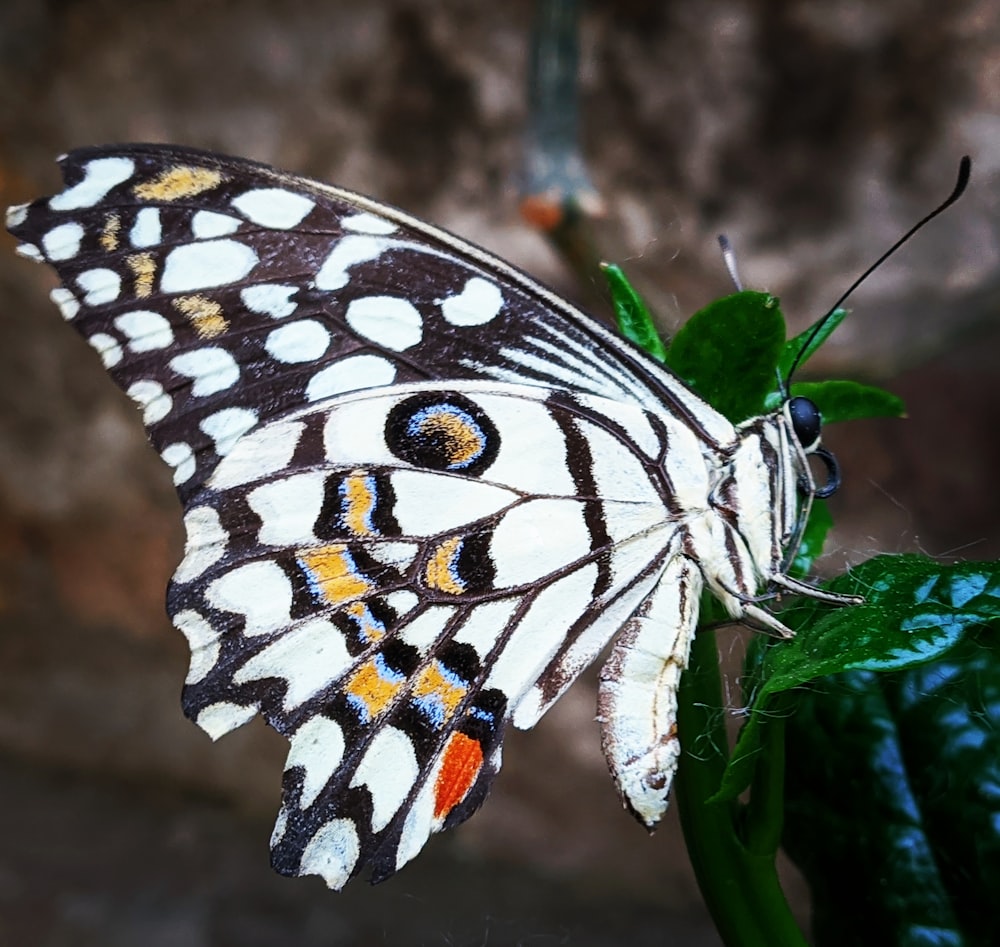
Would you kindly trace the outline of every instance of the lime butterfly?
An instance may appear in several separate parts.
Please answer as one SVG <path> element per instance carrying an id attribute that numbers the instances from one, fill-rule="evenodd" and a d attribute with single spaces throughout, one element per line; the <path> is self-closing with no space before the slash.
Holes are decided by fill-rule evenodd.
<path id="1" fill-rule="evenodd" d="M 215 739 L 259 714 L 290 741 L 280 812 L 271 842 L 273 864 L 282 874 L 318 874 L 334 889 L 368 867 L 373 880 L 385 879 L 419 852 L 431 833 L 462 822 L 482 803 L 499 768 L 505 726 L 530 727 L 612 640 L 598 691 L 603 748 L 623 803 L 650 829 L 662 818 L 680 752 L 675 723 L 677 689 L 706 586 L 734 618 L 779 635 L 791 633 L 759 603 L 761 590 L 780 589 L 844 603 L 785 574 L 804 507 L 837 487 L 837 464 L 820 445 L 820 413 L 806 398 L 788 398 L 778 411 L 734 426 L 658 363 L 513 267 L 467 242 L 368 198 L 246 161 L 178 147 L 131 145 L 78 150 L 61 159 L 65 190 L 7 212 L 22 255 L 53 264 L 63 283 L 52 294 L 63 315 L 95 347 L 112 378 L 139 404 L 151 443 L 170 467 L 185 510 L 186 550 L 168 591 L 169 616 L 190 642 L 192 658 L 183 694 L 184 712 Z M 828 482 L 815 483 L 808 455 L 824 460 Z"/>

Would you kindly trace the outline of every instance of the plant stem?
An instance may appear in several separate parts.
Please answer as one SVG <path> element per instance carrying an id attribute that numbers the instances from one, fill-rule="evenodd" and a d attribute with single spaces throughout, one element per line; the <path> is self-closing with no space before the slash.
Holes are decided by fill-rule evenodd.
<path id="1" fill-rule="evenodd" d="M 725 721 L 714 631 L 702 627 L 694 638 L 688 670 L 681 677 L 678 716 L 679 736 L 685 749 L 676 780 L 676 800 L 689 853 L 705 901 L 726 947 L 805 947 L 806 942 L 789 909 L 775 872 L 774 849 L 762 852 L 756 843 L 754 852 L 747 848 L 737 830 L 742 809 L 737 801 L 709 803 L 710 797 L 718 790 L 728 757 Z M 768 824 L 761 833 L 749 826 L 749 836 L 757 843 L 772 835 L 774 810 L 765 798 L 746 813 L 752 819 L 766 812 Z M 774 770 L 765 764 L 769 774 L 753 790 L 769 794 L 775 790 Z"/>

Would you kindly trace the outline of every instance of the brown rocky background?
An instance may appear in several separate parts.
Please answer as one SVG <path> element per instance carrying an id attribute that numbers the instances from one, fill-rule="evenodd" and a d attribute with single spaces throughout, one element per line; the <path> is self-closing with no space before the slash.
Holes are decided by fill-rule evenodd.
<path id="1" fill-rule="evenodd" d="M 672 818 L 651 841 L 620 809 L 598 749 L 592 674 L 572 690 L 534 732 L 508 738 L 504 770 L 485 809 L 386 885 L 328 893 L 317 879 L 289 881 L 270 874 L 266 849 L 285 749 L 279 737 L 254 724 L 214 745 L 179 712 L 187 648 L 163 617 L 163 588 L 181 552 L 180 513 L 165 468 L 145 445 L 137 414 L 46 298 L 51 274 L 16 257 L 7 234 L 0 236 L 0 943 L 60 945 L 483 944 L 715 944 Z M 811 370 L 882 383 L 908 400 L 910 419 L 848 424 L 827 436 L 845 471 L 830 571 L 876 552 L 911 550 L 979 558 L 998 556 L 999 396 L 1000 2 L 722 0 L 645 3 L 590 4 L 582 15 L 582 108 L 585 159 L 609 212 L 595 229 L 605 255 L 627 265 L 669 326 L 729 288 L 713 237 L 722 228 L 737 242 L 746 284 L 779 293 L 795 329 L 816 318 L 879 252 L 949 191 L 961 153 L 976 163 L 968 196 L 881 269 L 851 301 L 855 312 Z M 551 250 L 516 215 L 528 48 L 534 7 L 528 2 L 419 4 L 408 0 L 249 2 L 8 0 L 0 6 L 0 204 L 22 202 L 58 186 L 54 156 L 74 146 L 124 140 L 173 141 L 244 155 L 380 196 L 478 241 L 569 294 L 583 297 Z"/>

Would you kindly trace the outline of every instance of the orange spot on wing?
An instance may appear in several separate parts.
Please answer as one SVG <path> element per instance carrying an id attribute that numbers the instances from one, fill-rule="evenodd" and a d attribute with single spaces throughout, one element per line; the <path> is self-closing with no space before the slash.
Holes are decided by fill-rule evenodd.
<path id="1" fill-rule="evenodd" d="M 224 317 L 222 307 L 219 303 L 199 294 L 178 297 L 173 300 L 173 306 L 188 318 L 199 337 L 203 339 L 210 339 L 222 334 L 229 328 L 228 320 Z"/>
<path id="2" fill-rule="evenodd" d="M 465 797 L 471 788 L 483 765 L 483 756 L 481 744 L 472 738 L 460 732 L 455 732 L 449 738 L 435 785 L 435 796 L 434 817 L 437 821 L 447 816 Z"/>
<path id="3" fill-rule="evenodd" d="M 156 264 L 151 253 L 145 252 L 130 255 L 126 258 L 126 262 L 133 274 L 135 283 L 134 288 L 135 297 L 142 298 L 149 297 L 152 293 L 154 280 L 156 273 Z"/>
<path id="4" fill-rule="evenodd" d="M 426 582 L 429 588 L 436 589 L 451 594 L 458 595 L 464 592 L 465 588 L 452 572 L 452 568 L 457 553 L 461 547 L 461 537 L 452 537 L 441 542 L 428 561 L 425 574 Z"/>
<path id="5" fill-rule="evenodd" d="M 344 543 L 302 551 L 298 555 L 299 560 L 318 589 L 327 601 L 334 605 L 345 604 L 366 595 L 373 587 L 364 576 L 358 572 Z"/>
<path id="6" fill-rule="evenodd" d="M 402 688 L 404 680 L 388 680 L 382 675 L 376 662 L 369 660 L 358 669 L 347 683 L 344 690 L 347 695 L 354 698 L 363 705 L 370 720 L 378 717 Z"/>
<path id="7" fill-rule="evenodd" d="M 211 169 L 177 165 L 164 170 L 154 179 L 133 186 L 133 194 L 141 200 L 169 202 L 175 200 L 192 197 L 218 186 L 225 178 L 219 171 Z"/>
<path id="8" fill-rule="evenodd" d="M 118 249 L 119 243 L 119 234 L 121 225 L 121 221 L 120 217 L 116 212 L 107 216 L 100 239 L 101 247 L 107 252 L 112 252 Z"/>
<path id="9" fill-rule="evenodd" d="M 348 529 L 355 535 L 362 536 L 369 535 L 374 532 L 369 525 L 369 519 L 375 507 L 376 499 L 375 495 L 368 485 L 368 478 L 363 475 L 351 475 L 344 479 L 344 497 L 343 520 Z"/>

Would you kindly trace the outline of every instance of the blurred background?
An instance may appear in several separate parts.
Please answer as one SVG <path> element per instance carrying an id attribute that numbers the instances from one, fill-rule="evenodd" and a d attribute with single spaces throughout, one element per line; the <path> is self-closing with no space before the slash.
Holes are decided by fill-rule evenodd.
<path id="1" fill-rule="evenodd" d="M 673 817 L 651 839 L 621 810 L 599 749 L 593 673 L 587 674 L 531 733 L 508 736 L 502 773 L 485 808 L 459 830 L 435 838 L 416 862 L 379 888 L 357 881 L 336 895 L 315 878 L 291 881 L 270 873 L 267 848 L 286 745 L 257 721 L 215 745 L 179 711 L 187 648 L 163 615 L 164 587 L 182 551 L 180 511 L 166 468 L 145 444 L 137 412 L 106 377 L 95 353 L 65 325 L 47 296 L 53 274 L 13 255 L 14 240 L 0 234 L 0 943 L 53 945 L 488 944 L 715 944 Z M 1000 2 L 980 0 L 943 4 L 846 0 L 675 0 L 671 3 L 593 3 L 579 6 L 581 155 L 605 213 L 589 229 L 604 256 L 624 265 L 670 332 L 692 311 L 731 289 L 714 237 L 724 230 L 736 244 L 746 285 L 779 294 L 794 332 L 818 317 L 880 252 L 950 191 L 960 155 L 972 154 L 974 175 L 966 197 L 879 270 L 850 301 L 855 313 L 808 368 L 815 377 L 850 377 L 886 386 L 907 400 L 909 418 L 844 424 L 825 434 L 845 473 L 826 572 L 884 551 L 984 559 L 999 555 L 1000 318 Z M 6 0 L 0 7 L 0 204 L 23 202 L 60 186 L 54 157 L 75 146 L 130 140 L 175 142 L 246 156 L 372 194 L 479 242 L 602 315 L 593 287 L 580 284 L 546 241 L 517 212 L 534 179 L 525 177 L 529 71 L 538 7 L 526 1 L 417 3 L 409 0 L 245 2 Z M 789 890 L 803 918 L 808 912 L 804 887 L 789 871 Z M 739 651 L 738 631 L 723 646 Z"/>

